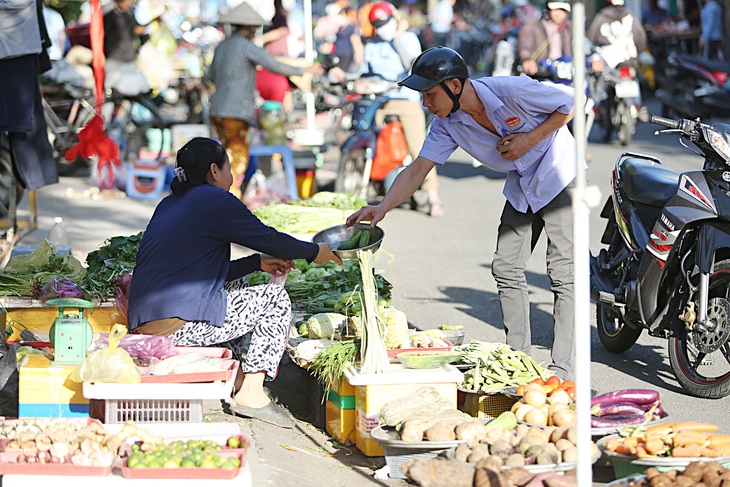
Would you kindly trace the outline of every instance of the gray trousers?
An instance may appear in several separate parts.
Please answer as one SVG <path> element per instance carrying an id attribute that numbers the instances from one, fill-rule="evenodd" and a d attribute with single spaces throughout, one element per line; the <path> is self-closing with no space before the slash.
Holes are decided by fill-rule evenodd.
<path id="1" fill-rule="evenodd" d="M 506 335 L 506 342 L 512 348 L 529 354 L 531 349 L 528 289 L 525 273 L 527 262 L 544 228 L 548 239 L 546 257 L 548 275 L 554 297 L 554 338 L 551 355 L 552 364 L 548 367 L 564 379 L 574 379 L 575 342 L 574 333 L 573 219 L 570 188 L 565 188 L 553 201 L 536 213 L 519 213 L 509 202 L 505 203 L 498 231 L 497 247 L 492 267 L 492 273 L 497 284 Z"/>

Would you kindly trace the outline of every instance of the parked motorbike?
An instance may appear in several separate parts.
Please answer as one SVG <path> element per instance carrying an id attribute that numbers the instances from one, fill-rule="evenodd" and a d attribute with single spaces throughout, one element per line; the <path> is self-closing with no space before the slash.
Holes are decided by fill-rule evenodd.
<path id="1" fill-rule="evenodd" d="M 726 87 L 730 76 L 727 63 L 709 60 L 696 56 L 671 53 L 666 60 L 664 76 L 667 80 L 655 94 L 662 104 L 662 116 L 676 115 L 687 118 L 707 118 L 725 116 L 730 112 L 730 91 Z"/>
<path id="2" fill-rule="evenodd" d="M 601 213 L 608 221 L 601 242 L 607 246 L 590 259 L 591 277 L 591 297 L 596 303 L 597 331 L 605 350 L 618 353 L 630 349 L 645 328 L 650 335 L 667 339 L 670 364 L 681 387 L 690 395 L 718 399 L 730 393 L 730 124 L 719 123 L 712 125 L 686 119 L 673 120 L 652 115 L 650 122 L 668 128 L 655 134 L 677 134 L 683 147 L 687 139 L 700 150 L 689 149 L 705 158 L 703 169 L 679 174 L 667 168 L 655 157 L 627 152 L 620 155 L 612 173 L 612 193 Z"/>
<path id="3" fill-rule="evenodd" d="M 352 83 L 352 90 L 360 96 L 353 103 L 351 134 L 341 146 L 341 156 L 334 191 L 360 195 L 370 198 L 385 194 L 396 175 L 411 162 L 404 133 L 400 131 L 400 140 L 395 145 L 406 148 L 403 160 L 398 162 L 392 170 L 384 171 L 382 167 L 375 171 L 374 162 L 378 145 L 378 137 L 382 128 L 376 121 L 376 114 L 389 100 L 387 93 L 398 85 L 375 75 L 363 76 Z M 420 189 L 410 200 L 411 209 L 423 209 L 427 204 L 427 196 Z M 385 124 L 389 122 L 386 116 Z"/>
<path id="4" fill-rule="evenodd" d="M 620 144 L 624 146 L 629 144 L 635 132 L 636 122 L 648 120 L 648 112 L 641 104 L 640 85 L 636 68 L 631 64 L 627 62 L 620 63 L 613 68 L 600 59 L 598 54 L 593 54 L 592 67 L 589 79 L 591 91 L 594 95 L 597 103 L 597 120 L 604 133 L 604 141 L 609 142 L 615 131 Z"/>

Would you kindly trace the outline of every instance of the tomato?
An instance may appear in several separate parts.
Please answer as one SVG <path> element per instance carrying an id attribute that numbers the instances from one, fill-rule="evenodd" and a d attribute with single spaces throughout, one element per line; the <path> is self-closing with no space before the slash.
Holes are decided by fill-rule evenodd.
<path id="1" fill-rule="evenodd" d="M 523 394 L 525 387 L 524 385 L 519 385 L 521 386 L 518 386 L 515 392 L 515 394 L 519 395 L 523 395 Z"/>
<path id="2" fill-rule="evenodd" d="M 541 386 L 545 384 L 545 381 L 541 378 L 539 377 L 534 379 L 529 383 L 533 383 L 541 385 Z"/>
<path id="3" fill-rule="evenodd" d="M 546 394 L 549 395 L 557 386 L 553 384 L 544 384 L 542 387 Z"/>
<path id="4" fill-rule="evenodd" d="M 546 384 L 551 385 L 559 385 L 563 382 L 562 381 L 557 375 L 551 375 L 545 382 Z"/>
<path id="5" fill-rule="evenodd" d="M 563 382 L 562 385 L 565 389 L 572 387 L 576 387 L 575 382 L 571 380 L 567 380 Z"/>
<path id="6" fill-rule="evenodd" d="M 574 387 L 569 387 L 565 389 L 565 392 L 567 392 L 570 398 L 573 399 L 576 397 L 576 388 Z"/>
<path id="7" fill-rule="evenodd" d="M 566 390 L 561 386 L 563 385 L 561 385 L 554 387 L 548 394 L 548 396 L 550 396 L 557 391 L 562 391 Z"/>

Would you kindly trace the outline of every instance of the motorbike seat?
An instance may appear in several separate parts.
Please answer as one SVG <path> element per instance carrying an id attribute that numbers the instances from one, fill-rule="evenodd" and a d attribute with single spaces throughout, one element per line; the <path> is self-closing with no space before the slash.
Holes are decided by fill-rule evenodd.
<path id="1" fill-rule="evenodd" d="M 689 64 L 693 64 L 710 71 L 721 72 L 727 72 L 728 68 L 727 64 L 723 61 L 719 61 L 706 59 L 700 56 L 686 55 L 679 55 L 677 58 L 680 64 L 686 65 Z"/>
<path id="2" fill-rule="evenodd" d="M 676 194 L 680 174 L 650 160 L 635 158 L 626 158 L 619 163 L 618 172 L 627 196 L 633 201 L 661 209 L 671 197 Z"/>

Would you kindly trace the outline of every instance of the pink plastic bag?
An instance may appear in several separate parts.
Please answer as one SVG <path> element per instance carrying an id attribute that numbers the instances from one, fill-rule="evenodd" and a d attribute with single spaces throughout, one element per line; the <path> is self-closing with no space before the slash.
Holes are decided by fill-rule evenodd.
<path id="1" fill-rule="evenodd" d="M 148 365 L 155 360 L 161 360 L 177 354 L 172 337 L 136 334 L 126 334 L 119 343 L 118 347 L 128 352 L 138 365 Z M 94 350 L 104 348 L 108 345 L 108 334 L 101 333 L 93 345 Z"/>

